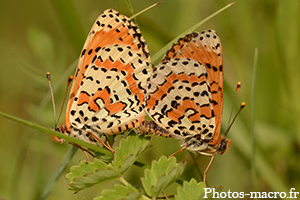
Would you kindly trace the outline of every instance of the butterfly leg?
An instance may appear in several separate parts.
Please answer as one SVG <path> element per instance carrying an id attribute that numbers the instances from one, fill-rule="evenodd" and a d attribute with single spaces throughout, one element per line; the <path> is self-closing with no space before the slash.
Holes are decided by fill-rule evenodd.
<path id="1" fill-rule="evenodd" d="M 213 154 L 205 153 L 201 152 L 202 155 L 211 156 L 210 162 L 209 163 L 206 169 L 203 174 L 203 181 L 206 185 L 206 174 L 212 163 L 214 159 L 214 155 Z"/>
<path id="2" fill-rule="evenodd" d="M 90 134 L 104 146 L 110 151 L 114 154 L 114 151 L 109 144 L 107 145 L 99 138 L 94 134 L 90 131 L 87 132 Z"/>
<path id="3" fill-rule="evenodd" d="M 74 143 L 69 143 L 77 147 L 82 150 L 83 154 L 84 153 L 86 157 L 86 163 L 88 163 L 88 157 L 87 153 L 89 153 L 94 159 L 95 155 L 88 150 L 82 147 L 81 146 Z"/>
<path id="4" fill-rule="evenodd" d="M 112 148 L 109 143 L 107 135 L 104 135 L 106 139 L 106 143 L 108 147 L 112 150 L 113 150 L 112 154 L 113 152 L 114 154 L 114 150 Z M 115 139 L 115 136 L 113 136 L 114 138 L 112 139 Z"/>
<path id="5" fill-rule="evenodd" d="M 62 144 L 65 140 L 57 137 L 53 135 L 50 135 L 54 141 L 60 144 Z"/>
<path id="6" fill-rule="evenodd" d="M 195 159 L 194 161 L 194 165 L 198 166 L 197 160 L 198 160 L 201 155 L 200 153 Z"/>
<path id="7" fill-rule="evenodd" d="M 177 151 L 168 157 L 168 160 L 171 156 L 172 157 L 178 153 L 179 153 L 186 149 L 186 147 L 183 148 Z"/>

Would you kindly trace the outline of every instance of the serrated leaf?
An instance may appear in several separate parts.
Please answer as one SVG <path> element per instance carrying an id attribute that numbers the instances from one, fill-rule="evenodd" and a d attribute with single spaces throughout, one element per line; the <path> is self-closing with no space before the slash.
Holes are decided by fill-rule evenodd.
<path id="1" fill-rule="evenodd" d="M 142 191 L 139 191 L 131 185 L 125 186 L 117 184 L 114 185 L 114 190 L 104 190 L 101 192 L 101 196 L 94 198 L 94 200 L 122 200 L 128 199 L 133 200 L 138 200 L 143 195 Z"/>
<path id="2" fill-rule="evenodd" d="M 183 186 L 178 187 L 177 190 L 177 195 L 175 195 L 175 199 L 178 200 L 198 200 L 203 192 L 204 194 L 205 183 L 203 182 L 197 183 L 197 181 L 196 180 L 192 178 L 190 181 L 191 182 L 184 181 Z"/>
<path id="3" fill-rule="evenodd" d="M 113 157 L 114 156 L 110 156 L 97 151 L 92 151 L 95 156 L 95 157 L 104 162 L 107 164 L 112 161 Z"/>
<path id="4" fill-rule="evenodd" d="M 169 160 L 164 156 L 162 156 L 158 161 L 154 161 L 152 162 L 151 169 L 145 169 L 144 176 L 142 179 L 142 183 L 147 194 L 152 197 L 157 197 L 162 190 L 175 181 L 181 176 L 185 168 L 185 163 L 187 162 L 176 163 L 176 158 L 172 156 Z"/>
<path id="5" fill-rule="evenodd" d="M 132 166 L 140 154 L 141 154 L 148 148 L 151 141 L 150 141 L 149 137 L 145 138 L 142 134 L 141 136 L 135 135 L 128 135 L 126 139 L 124 137 L 120 142 L 119 147 L 115 148 L 114 160 L 112 163 L 112 165 L 116 171 L 117 170 L 120 174 L 122 174 L 131 166 Z"/>
<path id="6" fill-rule="evenodd" d="M 81 161 L 79 165 L 73 166 L 70 169 L 70 173 L 66 174 L 66 178 L 70 180 L 70 183 L 68 185 L 68 189 L 72 190 L 76 192 L 92 186 L 96 184 L 107 180 L 116 178 L 119 176 L 117 172 L 113 169 L 112 169 L 105 163 L 100 160 L 94 158 L 94 162 L 90 162 L 86 163 L 85 161 Z"/>
<path id="7" fill-rule="evenodd" d="M 74 179 L 79 177 L 83 177 L 84 174 L 91 172 L 95 172 L 95 170 L 100 168 L 102 169 L 106 169 L 109 167 L 105 163 L 97 159 L 94 159 L 94 162 L 90 162 L 86 163 L 86 161 L 80 161 L 79 165 L 75 165 L 70 167 L 70 172 L 65 176 L 69 181 L 73 181 Z"/>

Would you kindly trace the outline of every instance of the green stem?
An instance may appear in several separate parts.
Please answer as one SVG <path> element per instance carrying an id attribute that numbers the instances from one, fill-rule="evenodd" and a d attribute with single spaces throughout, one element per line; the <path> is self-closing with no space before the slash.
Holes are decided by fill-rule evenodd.
<path id="1" fill-rule="evenodd" d="M 94 145 L 77 139 L 66 135 L 62 133 L 52 130 L 42 126 L 25 120 L 20 118 L 18 118 L 2 112 L 0 112 L 0 116 L 11 120 L 24 125 L 40 131 L 66 140 L 69 142 L 74 143 L 80 146 L 85 147 L 92 150 L 97 151 L 101 153 L 109 156 L 113 156 L 113 155 L 110 151 L 106 150 Z"/>
<path id="2" fill-rule="evenodd" d="M 250 126 L 251 142 L 251 174 L 252 182 L 255 191 L 258 191 L 258 187 L 256 174 L 255 159 L 255 143 L 254 130 L 255 112 L 255 99 L 256 79 L 258 56 L 258 50 L 257 48 L 255 49 L 254 58 L 253 70 L 252 87 L 252 91 L 251 106 L 252 104 L 251 113 L 251 122 Z"/>
<path id="3" fill-rule="evenodd" d="M 121 177 L 120 175 L 119 180 L 120 182 L 127 187 L 129 184 L 122 175 Z"/>

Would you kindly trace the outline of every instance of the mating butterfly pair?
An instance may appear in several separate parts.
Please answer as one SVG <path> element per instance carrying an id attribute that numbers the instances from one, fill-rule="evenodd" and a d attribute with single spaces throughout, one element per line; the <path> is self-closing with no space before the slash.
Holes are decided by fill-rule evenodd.
<path id="1" fill-rule="evenodd" d="M 213 30 L 205 31 L 201 33 L 191 33 L 180 39 L 167 53 L 160 64 L 152 71 L 150 57 L 146 42 L 137 26 L 128 18 L 111 9 L 107 9 L 98 17 L 89 34 L 83 48 L 71 90 L 67 108 L 63 133 L 90 143 L 96 144 L 98 136 L 105 135 L 115 135 L 131 128 L 139 128 L 143 130 L 149 130 L 149 126 L 156 124 L 164 130 L 163 135 L 181 139 L 182 147 L 194 152 L 204 154 L 217 152 L 222 155 L 229 147 L 231 141 L 219 135 L 221 126 L 223 102 L 223 64 L 222 49 L 219 37 Z M 154 123 L 144 122 L 145 112 L 153 119 Z"/>

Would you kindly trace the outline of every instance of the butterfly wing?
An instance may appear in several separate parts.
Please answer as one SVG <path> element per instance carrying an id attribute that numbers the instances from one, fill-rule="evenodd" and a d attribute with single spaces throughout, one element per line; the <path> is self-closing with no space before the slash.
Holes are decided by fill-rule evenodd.
<path id="1" fill-rule="evenodd" d="M 166 63 L 168 59 L 173 58 L 188 58 L 196 60 L 201 64 L 204 65 L 208 74 L 208 78 L 212 100 L 213 107 L 215 115 L 215 121 L 216 125 L 215 130 L 215 137 L 218 138 L 220 132 L 223 108 L 223 84 L 224 80 L 223 61 L 223 56 L 221 43 L 220 39 L 214 30 L 208 30 L 201 33 L 191 33 L 180 39 L 179 38 L 178 44 L 174 45 L 168 52 L 162 61 Z"/>
<path id="2" fill-rule="evenodd" d="M 178 44 L 175 44 L 167 53 L 161 63 L 157 66 L 149 80 L 145 98 L 145 103 L 146 111 L 157 124 L 169 130 L 170 134 L 175 134 L 176 137 L 189 141 L 189 144 L 183 143 L 185 145 L 190 146 L 193 151 L 198 151 L 207 147 L 209 141 L 213 140 L 218 141 L 221 123 L 223 102 L 223 61 L 221 44 L 219 38 L 214 31 L 210 30 L 200 33 L 195 33 L 189 34 L 178 40 Z"/>
<path id="3" fill-rule="evenodd" d="M 71 91 L 66 114 L 65 125 L 70 132 L 88 130 L 95 133 L 112 135 L 134 127 L 143 120 L 144 116 L 142 105 L 144 88 L 147 80 L 152 70 L 148 48 L 146 43 L 137 26 L 125 16 L 121 15 L 115 10 L 110 9 L 103 12 L 98 18 L 92 28 L 84 45 L 79 61 Z"/>

